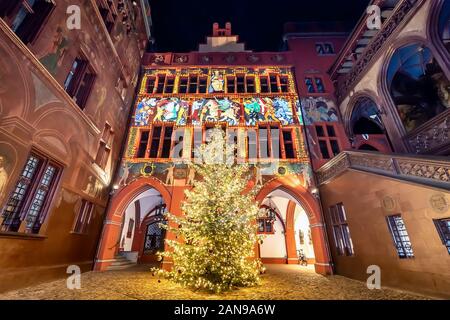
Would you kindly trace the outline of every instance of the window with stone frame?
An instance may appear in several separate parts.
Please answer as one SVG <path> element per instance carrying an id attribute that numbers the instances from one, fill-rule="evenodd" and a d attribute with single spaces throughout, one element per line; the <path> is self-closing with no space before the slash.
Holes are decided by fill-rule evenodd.
<path id="1" fill-rule="evenodd" d="M 111 151 L 114 136 L 114 132 L 112 129 L 111 125 L 109 123 L 105 123 L 105 124 L 101 139 L 100 138 L 99 146 L 95 160 L 96 164 L 103 169 L 105 168 L 109 158 Z"/>
<path id="2" fill-rule="evenodd" d="M 26 44 L 33 42 L 36 38 L 55 7 L 55 0 L 0 0 L 0 15 L 22 41 Z"/>
<path id="3" fill-rule="evenodd" d="M 50 209 L 50 204 L 53 199 L 62 171 L 62 166 L 55 161 L 33 150 L 28 157 L 14 189 L 7 200 L 2 213 L 2 222 L 0 227 L 0 231 L 15 232 L 20 232 L 38 234 L 47 214 Z"/>
<path id="4" fill-rule="evenodd" d="M 275 230 L 274 229 L 274 220 L 269 218 L 258 218 L 257 221 L 258 229 L 258 233 L 261 234 L 274 234 Z"/>
<path id="5" fill-rule="evenodd" d="M 403 259 L 410 258 L 414 258 L 414 254 L 411 242 L 407 231 L 406 226 L 401 215 L 397 214 L 386 217 L 389 229 L 395 245 L 399 258 Z"/>
<path id="6" fill-rule="evenodd" d="M 74 226 L 73 231 L 75 233 L 83 234 L 87 233 L 93 214 L 95 208 L 94 204 L 88 201 L 83 199 L 80 206 Z"/>
<path id="7" fill-rule="evenodd" d="M 442 219 L 437 219 L 433 220 L 443 245 L 446 247 L 448 254 L 450 254 L 450 218 L 446 218 Z"/>
<path id="8" fill-rule="evenodd" d="M 114 1 L 110 0 L 109 0 L 105 2 L 107 3 L 99 3 L 98 5 L 98 9 L 99 11 L 108 33 L 112 34 L 111 33 L 114 27 L 118 14 L 117 15 L 117 10 L 115 7 Z"/>
<path id="9" fill-rule="evenodd" d="M 92 90 L 96 76 L 95 73 L 90 65 L 89 61 L 85 58 L 83 54 L 79 54 L 75 59 L 69 72 L 64 83 L 64 88 L 68 94 L 72 97 L 79 107 L 83 110 L 85 107 L 89 96 Z"/>
<path id="10" fill-rule="evenodd" d="M 344 206 L 341 202 L 329 208 L 329 215 L 331 223 L 332 231 L 335 244 L 338 255 L 345 256 L 350 256 L 354 255 L 354 250 L 349 228 L 347 221 L 347 218 Z"/>
<path id="11" fill-rule="evenodd" d="M 421 43 L 412 43 L 399 48 L 394 53 L 389 63 L 387 71 L 387 83 L 391 98 L 397 110 L 399 119 L 400 119 L 407 133 L 412 132 L 420 127 L 435 117 L 447 111 L 450 107 L 450 81 L 436 58 L 432 50 Z"/>
<path id="12" fill-rule="evenodd" d="M 330 159 L 339 154 L 341 149 L 339 143 L 336 133 L 336 126 L 330 123 L 325 123 L 321 124 L 316 122 L 315 129 L 319 147 L 322 159 Z"/>

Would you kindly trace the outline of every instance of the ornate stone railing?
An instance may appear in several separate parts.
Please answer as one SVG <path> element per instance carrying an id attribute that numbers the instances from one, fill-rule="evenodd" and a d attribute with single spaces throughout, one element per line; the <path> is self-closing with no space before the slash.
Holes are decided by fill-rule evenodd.
<path id="1" fill-rule="evenodd" d="M 353 170 L 382 175 L 392 178 L 434 187 L 450 190 L 450 158 L 443 157 L 405 156 L 394 154 L 383 154 L 375 152 L 345 151 L 340 154 L 320 168 L 316 173 L 319 185 L 324 184 L 348 170 Z"/>
<path id="2" fill-rule="evenodd" d="M 383 24 L 382 28 L 373 38 L 364 51 L 359 59 L 355 63 L 350 72 L 338 78 L 336 93 L 339 103 L 343 100 L 354 85 L 361 77 L 365 70 L 369 67 L 383 47 L 387 43 L 387 39 L 392 35 L 400 24 L 404 21 L 406 17 L 411 15 L 413 10 L 418 8 L 425 0 L 401 0 L 388 20 Z"/>

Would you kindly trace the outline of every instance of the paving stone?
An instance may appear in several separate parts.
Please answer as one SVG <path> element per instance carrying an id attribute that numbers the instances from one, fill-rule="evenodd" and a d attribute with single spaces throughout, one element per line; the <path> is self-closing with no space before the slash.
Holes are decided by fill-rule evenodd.
<path id="1" fill-rule="evenodd" d="M 322 299 L 341 300 L 345 299 L 368 300 L 393 299 L 397 300 L 412 299 L 429 299 L 428 297 L 391 289 L 369 290 L 364 283 L 339 276 L 324 276 L 316 274 L 312 267 L 302 267 L 295 265 L 268 265 L 266 274 L 262 275 L 261 285 L 255 287 L 238 289 L 219 295 L 202 292 L 196 292 L 164 279 L 152 276 L 148 266 L 141 265 L 129 269 L 115 271 L 83 273 L 81 277 L 81 290 L 67 290 L 65 279 L 59 280 L 5 293 L 0 295 L 1 300 L 10 299 L 82 300 L 132 300 L 139 299 L 150 300 L 173 299 L 206 300 L 210 299 L 229 300 L 285 300 Z"/>

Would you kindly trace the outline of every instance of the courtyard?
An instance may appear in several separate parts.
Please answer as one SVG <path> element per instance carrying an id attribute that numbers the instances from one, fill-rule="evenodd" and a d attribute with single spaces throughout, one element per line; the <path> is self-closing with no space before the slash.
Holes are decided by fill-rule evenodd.
<path id="1" fill-rule="evenodd" d="M 262 275 L 260 286 L 249 288 L 243 288 L 219 295 L 191 291 L 167 280 L 152 276 L 149 265 L 139 265 L 132 268 L 118 271 L 96 272 L 83 273 L 81 277 L 81 290 L 69 290 L 66 286 L 66 278 L 18 290 L 0 294 L 0 300 L 44 299 L 49 300 L 163 300 L 167 299 L 206 300 L 349 300 L 413 300 L 430 299 L 423 296 L 392 289 L 368 290 L 365 283 L 338 276 L 324 276 L 316 274 L 312 267 L 301 267 L 297 265 L 268 265 L 266 274 Z"/>

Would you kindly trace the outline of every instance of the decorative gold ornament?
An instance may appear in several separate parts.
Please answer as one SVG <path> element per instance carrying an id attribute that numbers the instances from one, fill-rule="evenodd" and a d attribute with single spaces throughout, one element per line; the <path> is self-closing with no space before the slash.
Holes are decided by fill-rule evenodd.
<path id="1" fill-rule="evenodd" d="M 142 167 L 140 171 L 141 175 L 145 177 L 151 176 L 154 172 L 155 167 L 154 163 L 145 163 Z"/>

